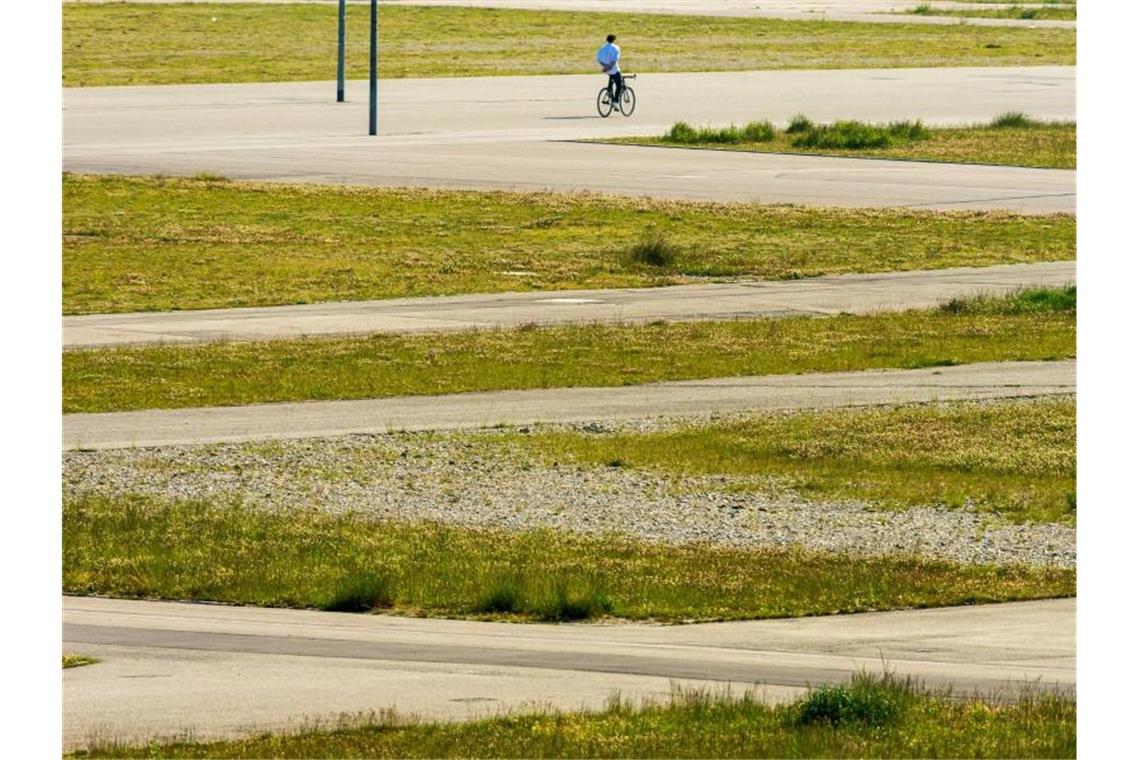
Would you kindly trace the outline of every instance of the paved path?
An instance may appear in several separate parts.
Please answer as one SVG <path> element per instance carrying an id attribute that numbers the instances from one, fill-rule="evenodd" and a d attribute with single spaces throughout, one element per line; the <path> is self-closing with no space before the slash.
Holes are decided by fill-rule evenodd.
<path id="1" fill-rule="evenodd" d="M 857 206 L 902 206 L 975 209 L 1006 208 L 1041 213 L 1075 210 L 1075 171 L 617 146 L 567 142 L 581 138 L 660 134 L 680 118 L 695 123 L 739 123 L 764 117 L 780 123 L 799 111 L 818 121 L 852 117 L 878 121 L 919 118 L 931 124 L 982 122 L 1010 109 L 1049 119 L 1075 118 L 1075 70 L 1071 67 L 1031 67 L 757 72 L 643 75 L 636 80 L 640 103 L 634 118 L 599 119 L 592 102 L 601 82 L 595 75 L 385 81 L 381 89 L 381 137 L 366 137 L 366 82 L 349 82 L 347 104 L 333 103 L 333 83 L 301 83 L 69 89 L 64 95 L 64 169 L 77 172 L 193 174 L 204 170 L 236 178 L 307 182 L 611 192 L 623 195 Z"/>
<path id="2" fill-rule="evenodd" d="M 797 20 L 825 19 L 831 21 L 886 23 L 959 24 L 961 19 L 932 16 L 896 15 L 918 6 L 919 0 L 379 0 L 385 5 L 456 6 L 587 11 L 618 13 L 653 13 L 729 17 L 771 18 Z M 1048 21 L 1009 19 L 967 19 L 965 23 L 981 25 L 1040 27 L 1076 27 L 1073 21 Z M 220 4 L 243 3 L 272 4 L 336 4 L 337 0 L 192 0 Z M 993 10 L 992 5 L 934 0 L 932 4 L 938 9 Z M 64 0 L 65 3 L 105 4 L 122 0 Z M 187 0 L 131 0 L 136 3 L 159 4 L 181 3 Z M 348 4 L 363 5 L 368 0 L 348 0 Z M 1039 7 L 1032 3 L 1025 3 L 1023 7 Z"/>
<path id="3" fill-rule="evenodd" d="M 1076 282 L 1075 261 L 989 267 L 831 276 L 791 281 L 767 281 L 646 288 L 509 293 L 268 307 L 74 316 L 64 318 L 64 348 L 71 348 L 159 342 L 184 343 L 356 334 L 432 332 L 511 327 L 529 324 L 671 321 L 858 313 L 932 307 L 948 299 L 986 293 L 996 294 L 1032 286 L 1061 286 Z"/>
<path id="4" fill-rule="evenodd" d="M 1025 397 L 1075 393 L 1075 365 L 1072 361 L 985 363 L 925 369 L 724 378 L 605 388 L 565 388 L 343 401 L 330 401 L 91 414 L 70 414 L 63 417 L 64 450 L 122 448 L 288 438 L 324 437 L 356 433 L 379 433 L 402 430 L 450 430 L 507 424 L 520 425 L 544 422 L 578 422 L 766 410 L 790 410 L 973 399 Z"/>
<path id="5" fill-rule="evenodd" d="M 838 682 L 861 670 L 880 672 L 885 662 L 896 674 L 916 676 L 932 687 L 950 686 L 967 693 L 1021 686 L 1070 689 L 1075 686 L 1075 600 L 1066 600 L 829 617 L 677 626 L 519 625 L 203 605 L 64 597 L 64 650 L 98 656 L 104 662 L 64 672 L 64 720 L 67 749 L 75 749 L 94 733 L 138 740 L 189 729 L 200 739 L 296 725 L 302 717 L 335 717 L 338 713 L 390 709 L 436 719 L 463 719 L 537 703 L 562 709 L 597 708 L 615 691 L 628 698 L 667 698 L 672 684 L 712 686 L 767 684 L 761 694 L 773 701 L 794 697 L 805 685 Z"/>

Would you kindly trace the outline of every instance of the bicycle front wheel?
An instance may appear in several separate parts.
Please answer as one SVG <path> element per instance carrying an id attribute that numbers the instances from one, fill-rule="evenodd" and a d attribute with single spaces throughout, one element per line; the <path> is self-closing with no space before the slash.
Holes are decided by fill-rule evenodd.
<path id="1" fill-rule="evenodd" d="M 606 118 L 613 112 L 615 105 L 611 100 L 610 93 L 608 88 L 604 88 L 598 93 L 597 104 L 597 109 L 600 116 Z"/>
<path id="2" fill-rule="evenodd" d="M 636 102 L 636 97 L 633 89 L 629 87 L 625 87 L 620 97 L 619 107 L 622 114 L 627 117 L 631 116 L 635 110 Z"/>

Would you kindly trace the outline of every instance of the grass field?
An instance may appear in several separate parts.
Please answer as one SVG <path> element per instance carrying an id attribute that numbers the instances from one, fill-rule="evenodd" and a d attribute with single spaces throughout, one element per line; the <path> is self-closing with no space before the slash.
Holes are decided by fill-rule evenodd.
<path id="1" fill-rule="evenodd" d="M 936 4 L 922 3 L 905 12 L 917 15 L 970 18 L 993 18 L 1035 20 L 1077 20 L 1076 5 L 1054 4 L 1050 7 L 1024 6 L 1005 0 L 1004 7 L 992 9 L 978 9 L 960 10 L 943 8 Z"/>
<path id="2" fill-rule="evenodd" d="M 370 398 L 532 388 L 621 386 L 657 381 L 752 375 L 926 367 L 989 361 L 1065 359 L 1075 356 L 1075 289 L 1059 292 L 1030 291 L 1007 299 L 900 313 L 711 322 L 568 326 L 432 334 L 213 343 L 190 346 L 150 346 L 65 351 L 63 355 L 63 409 L 65 413 L 248 404 L 266 402 Z"/>
<path id="3" fill-rule="evenodd" d="M 67 593 L 192 600 L 350 611 L 385 609 L 404 614 L 535 620 L 565 620 L 605 617 L 670 621 L 782 617 L 1070 596 L 1075 593 L 1075 573 L 1068 569 L 970 566 L 913 557 L 853 558 L 841 554 L 785 550 L 751 551 L 702 545 L 656 545 L 613 536 L 594 537 L 550 531 L 513 532 L 378 521 L 355 515 L 334 516 L 310 510 L 262 511 L 243 507 L 240 503 L 166 502 L 152 498 L 79 496 L 65 500 L 63 515 L 63 590 Z"/>
<path id="4" fill-rule="evenodd" d="M 68 654 L 62 655 L 62 668 L 66 669 L 84 666 L 99 663 L 98 659 L 82 655 Z"/>
<path id="5" fill-rule="evenodd" d="M 995 124 L 952 128 L 924 128 L 918 121 L 893 125 L 872 125 L 849 121 L 831 125 L 814 125 L 801 118 L 790 122 L 799 126 L 794 131 L 774 130 L 763 121 L 742 127 L 694 127 L 680 122 L 666 134 L 656 138 L 619 138 L 605 141 L 622 144 L 675 146 L 756 152 L 791 153 L 1020 166 L 1043 168 L 1076 169 L 1076 123 L 1050 123 L 1021 119 L 1014 126 L 1005 126 L 995 118 Z M 895 126 L 912 128 L 908 130 L 894 130 Z"/>
<path id="6" fill-rule="evenodd" d="M 832 209 L 606 198 L 600 196 L 275 185 L 218 181 L 64 175 L 63 306 L 68 314 L 269 305 L 482 292 L 649 286 L 742 277 L 791 278 L 840 273 L 924 269 L 1074 259 L 1076 233 L 1074 215 L 1024 216 L 1002 212 L 939 212 L 879 209 Z M 677 254 L 666 266 L 652 266 L 631 256 L 632 249 L 652 230 L 665 236 Z"/>
<path id="7" fill-rule="evenodd" d="M 992 403 L 965 403 L 759 415 L 732 422 L 714 422 L 655 432 L 583 433 L 560 431 L 508 435 L 496 441 L 479 440 L 479 446 L 507 445 L 520 455 L 545 463 L 568 462 L 651 470 L 662 474 L 708 474 L 737 476 L 730 487 L 765 487 L 774 483 L 810 499 L 832 498 L 855 499 L 881 506 L 941 505 L 996 512 L 1012 520 L 1075 521 L 1076 483 L 1076 405 L 1072 398 Z"/>
<path id="8" fill-rule="evenodd" d="M 594 73 L 593 55 L 608 28 L 621 30 L 624 67 L 631 71 L 679 71 L 1075 64 L 1074 30 L 845 23 L 624 14 L 446 8 L 384 7 L 381 14 L 380 72 L 383 77 L 416 77 Z M 128 4 L 64 5 L 63 66 L 65 86 L 314 80 L 335 78 L 337 13 L 319 5 L 150 5 Z M 368 8 L 348 7 L 347 77 L 367 78 Z M 526 40 L 504 56 L 504 40 Z"/>
<path id="9" fill-rule="evenodd" d="M 395 717 L 341 730 L 299 732 L 208 744 L 166 744 L 132 749 L 110 747 L 77 757 L 261 758 L 316 757 L 730 757 L 753 758 L 885 757 L 1064 758 L 1076 756 L 1076 703 L 1071 695 L 1028 695 L 1002 700 L 978 696 L 957 700 L 897 677 L 861 675 L 839 685 L 816 688 L 792 704 L 769 707 L 750 695 L 739 697 L 696 691 L 676 691 L 666 704 L 639 706 L 617 698 L 601 713 L 543 713 L 498 717 L 463 723 L 410 723 Z"/>

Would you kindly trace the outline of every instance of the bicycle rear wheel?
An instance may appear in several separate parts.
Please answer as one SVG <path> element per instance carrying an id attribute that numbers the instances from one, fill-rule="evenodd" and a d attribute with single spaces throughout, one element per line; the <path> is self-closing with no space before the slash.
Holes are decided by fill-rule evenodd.
<path id="1" fill-rule="evenodd" d="M 615 105 L 611 100 L 610 93 L 608 88 L 604 88 L 598 93 L 597 104 L 597 109 L 600 116 L 606 118 L 613 112 Z"/>
<path id="2" fill-rule="evenodd" d="M 627 117 L 631 116 L 635 110 L 636 102 L 636 97 L 633 89 L 629 87 L 625 87 L 619 99 L 619 107 L 622 114 Z"/>

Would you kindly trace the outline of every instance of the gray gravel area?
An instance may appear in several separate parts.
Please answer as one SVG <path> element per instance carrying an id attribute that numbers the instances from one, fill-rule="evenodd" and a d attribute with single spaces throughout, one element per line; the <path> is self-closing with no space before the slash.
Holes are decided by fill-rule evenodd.
<path id="1" fill-rule="evenodd" d="M 1076 528 L 1059 524 L 1012 524 L 994 515 L 936 507 L 884 511 L 856 501 L 810 501 L 771 486 L 759 487 L 743 478 L 719 476 L 681 477 L 617 467 L 537 464 L 504 447 L 480 445 L 480 437 L 502 435 L 500 430 L 470 434 L 395 434 L 216 445 L 71 452 L 64 455 L 64 495 L 142 493 L 169 499 L 238 499 L 249 505 L 272 510 L 317 509 L 333 513 L 359 512 L 382 520 L 428 520 L 460 525 L 517 529 L 549 527 L 587 533 L 617 532 L 641 539 L 666 542 L 709 542 L 747 548 L 798 546 L 811 549 L 873 555 L 913 553 L 965 563 L 1075 566 Z M 676 422 L 648 420 L 620 427 L 644 430 Z M 616 429 L 613 424 L 566 426 L 594 432 Z"/>

